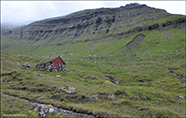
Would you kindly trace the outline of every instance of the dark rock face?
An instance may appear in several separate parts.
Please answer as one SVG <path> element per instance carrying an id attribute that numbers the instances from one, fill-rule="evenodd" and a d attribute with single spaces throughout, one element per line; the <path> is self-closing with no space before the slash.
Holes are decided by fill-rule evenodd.
<path id="1" fill-rule="evenodd" d="M 137 36 L 133 38 L 133 40 L 126 45 L 127 49 L 131 49 L 131 48 L 142 40 L 145 36 L 146 35 L 140 34 L 138 35 Z"/>
<path id="2" fill-rule="evenodd" d="M 105 31 L 105 35 L 107 33 L 114 28 L 120 27 L 121 25 L 124 26 L 128 26 L 133 25 L 146 20 L 159 18 L 159 17 L 153 18 L 155 17 L 142 17 L 146 14 L 153 13 L 159 13 L 160 17 L 165 16 L 169 14 L 164 10 L 160 9 L 151 8 L 145 5 L 141 5 L 136 3 L 132 4 L 129 4 L 125 6 L 122 6 L 118 8 L 104 8 L 88 10 L 81 11 L 62 17 L 55 18 L 51 19 L 41 20 L 43 21 L 37 21 L 26 26 L 13 30 L 6 32 L 3 33 L 4 36 L 5 34 L 8 38 L 17 39 L 34 40 L 35 42 L 48 39 L 51 43 L 51 41 L 67 39 L 72 39 L 77 38 L 80 36 L 97 33 Z M 140 31 L 144 30 L 140 27 L 139 27 L 126 32 L 129 33 L 135 31 Z M 156 25 L 147 27 L 147 29 L 151 30 L 157 27 L 158 27 L 157 23 Z M 178 20 L 177 22 L 182 22 L 182 20 Z M 167 25 L 166 23 L 162 26 Z M 138 16 L 140 17 L 135 17 L 133 16 Z M 133 17 L 132 20 L 131 21 L 131 17 Z"/>

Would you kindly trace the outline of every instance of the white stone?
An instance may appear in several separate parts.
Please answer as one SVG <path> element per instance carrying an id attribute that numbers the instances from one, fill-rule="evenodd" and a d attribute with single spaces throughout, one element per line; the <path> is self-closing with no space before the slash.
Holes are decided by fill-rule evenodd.
<path id="1" fill-rule="evenodd" d="M 118 85 L 120 81 L 118 80 L 116 80 L 115 83 L 116 84 Z"/>
<path id="2" fill-rule="evenodd" d="M 93 95 L 88 99 L 92 101 L 94 100 L 98 100 L 98 94 L 97 95 Z"/>
<path id="3" fill-rule="evenodd" d="M 178 97 L 182 99 L 184 99 L 184 97 L 179 95 Z"/>
<path id="4" fill-rule="evenodd" d="M 62 77 L 60 75 L 56 75 L 56 77 Z"/>
<path id="5" fill-rule="evenodd" d="M 116 99 L 114 94 L 110 94 L 109 96 L 108 94 L 108 99 L 115 100 Z"/>
<path id="6" fill-rule="evenodd" d="M 39 73 L 39 76 L 43 77 L 47 77 L 43 74 Z"/>
<path id="7" fill-rule="evenodd" d="M 53 114 L 55 114 L 55 110 L 52 108 L 49 109 L 49 114 L 55 115 Z"/>
<path id="8" fill-rule="evenodd" d="M 67 93 L 71 93 L 75 91 L 77 89 L 73 87 L 62 87 L 58 89 L 57 92 L 62 92 L 63 91 Z"/>

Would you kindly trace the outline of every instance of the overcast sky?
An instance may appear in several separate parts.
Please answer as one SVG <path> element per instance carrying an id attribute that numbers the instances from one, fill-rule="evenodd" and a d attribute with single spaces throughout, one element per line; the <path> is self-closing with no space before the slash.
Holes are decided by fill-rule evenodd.
<path id="1" fill-rule="evenodd" d="M 126 4 L 135 3 L 145 4 L 148 6 L 163 9 L 172 14 L 179 14 L 186 15 L 185 10 L 185 0 L 181 0 L 183 1 L 14 1 L 1 1 L 1 23 L 7 23 L 20 25 L 21 24 L 25 25 L 35 21 L 41 20 L 54 17 L 62 16 L 78 11 L 86 9 L 91 9 L 104 7 L 105 8 L 112 8 L 116 7 L 125 6 Z"/>

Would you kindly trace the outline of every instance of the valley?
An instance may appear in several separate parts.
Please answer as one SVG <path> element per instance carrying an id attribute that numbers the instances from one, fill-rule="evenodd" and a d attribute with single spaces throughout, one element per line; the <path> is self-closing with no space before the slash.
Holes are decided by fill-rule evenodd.
<path id="1" fill-rule="evenodd" d="M 152 8 L 145 5 L 130 4 L 123 7 L 115 8 L 111 9 L 107 8 L 103 8 L 92 10 L 85 10 L 62 17 L 47 19 L 41 21 L 37 21 L 29 25 L 23 27 L 2 32 L 1 71 L 1 93 L 16 96 L 34 102 L 50 104 L 56 107 L 79 113 L 91 115 L 95 117 L 185 117 L 185 94 L 186 90 L 185 81 L 185 25 L 186 21 L 185 16 L 179 15 L 173 15 L 168 13 L 164 10 Z M 49 61 L 58 56 L 61 56 L 67 67 L 67 73 L 55 71 L 51 72 L 43 71 L 38 71 L 35 67 L 36 64 Z M 26 114 L 29 116 L 37 116 L 36 113 L 29 112 L 30 104 L 26 108 L 27 110 L 23 112 L 20 110 L 13 112 L 7 109 L 4 103 L 1 109 L 5 108 L 1 114 L 15 113 Z M 67 93 L 59 88 L 69 89 L 71 87 L 76 89 L 71 93 Z M 21 65 L 27 62 L 31 64 L 31 68 L 23 68 Z M 110 76 L 115 80 L 119 80 L 118 84 L 113 83 L 106 77 Z M 63 114 L 56 114 L 50 117 L 68 117 Z M 7 104 L 13 100 L 7 101 L 4 97 L 0 101 Z M 12 106 L 8 109 L 17 109 L 18 105 Z M 23 103 L 21 107 L 26 107 Z M 110 15 L 112 13 L 115 15 Z"/>

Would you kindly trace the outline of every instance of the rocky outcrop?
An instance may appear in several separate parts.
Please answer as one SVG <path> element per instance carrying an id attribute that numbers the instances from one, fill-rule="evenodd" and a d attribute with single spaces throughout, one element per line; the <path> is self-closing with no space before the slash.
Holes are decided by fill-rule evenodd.
<path id="1" fill-rule="evenodd" d="M 53 106 L 50 105 L 36 104 L 34 105 L 30 108 L 30 112 L 38 113 L 36 114 L 41 118 L 45 118 L 49 116 L 50 115 L 54 115 L 56 111 L 55 110 L 53 107 Z"/>
<path id="2" fill-rule="evenodd" d="M 111 80 L 109 81 L 117 85 L 118 85 L 120 81 L 118 80 L 113 80 L 115 79 L 111 76 L 105 76 L 105 78 Z"/>
<path id="3" fill-rule="evenodd" d="M 98 43 L 102 43 L 106 41 L 116 40 L 115 42 L 121 39 L 122 40 L 133 35 L 138 32 L 155 30 L 164 30 L 172 28 L 184 28 L 185 26 L 186 19 L 184 16 L 176 15 L 172 15 L 161 9 L 152 8 L 145 5 L 133 4 L 128 5 L 119 7 L 120 8 L 111 8 L 89 9 L 73 13 L 66 16 L 48 19 L 43 20 L 34 22 L 26 26 L 7 31 L 2 33 L 2 39 L 3 43 L 2 48 L 4 50 L 12 50 L 16 49 L 16 54 L 28 54 L 39 55 L 42 57 L 47 57 L 47 58 L 56 56 L 59 54 L 62 56 L 69 52 L 62 52 L 65 50 L 69 50 L 70 55 L 75 54 L 77 50 L 71 47 L 83 43 L 87 43 L 86 49 L 91 50 L 97 52 L 97 50 L 94 50 Z M 52 47 L 59 46 L 59 48 L 55 48 L 54 52 L 53 50 L 48 50 L 50 46 Z M 176 17 L 180 18 L 176 20 L 170 20 L 165 22 L 165 19 L 168 18 L 175 19 Z M 16 45 L 12 45 L 12 41 L 14 41 Z M 42 51 L 46 49 L 49 51 Z M 57 49 L 60 52 L 56 52 Z M 95 60 L 93 63 L 97 63 Z M 85 45 L 82 44 L 83 48 Z M 157 23 L 153 21 L 158 21 Z"/>
<path id="4" fill-rule="evenodd" d="M 146 35 L 141 34 L 137 35 L 137 36 L 133 38 L 133 40 L 129 42 L 126 46 L 126 48 L 130 50 L 130 49 L 141 41 L 145 36 Z"/>
<path id="5" fill-rule="evenodd" d="M 134 25 L 141 22 L 152 19 L 155 19 L 169 15 L 165 10 L 152 8 L 145 5 L 142 5 L 134 3 L 135 4 L 129 4 L 125 6 L 122 6 L 118 8 L 108 8 L 92 9 L 76 12 L 66 16 L 38 21 L 35 22 L 23 27 L 13 30 L 8 31 L 3 33 L 4 35 L 8 36 L 8 38 L 16 39 L 33 40 L 37 42 L 37 41 L 46 40 L 49 42 L 56 41 L 61 41 L 65 39 L 72 39 L 72 40 L 81 36 L 88 35 L 92 35 L 98 33 L 103 33 L 107 34 L 110 31 L 115 28 Z M 149 14 L 151 13 L 159 13 L 159 15 L 155 17 L 155 16 L 148 16 L 145 14 Z M 139 29 L 132 29 L 135 30 L 141 30 Z M 59 45 L 62 43 L 58 43 Z"/>

